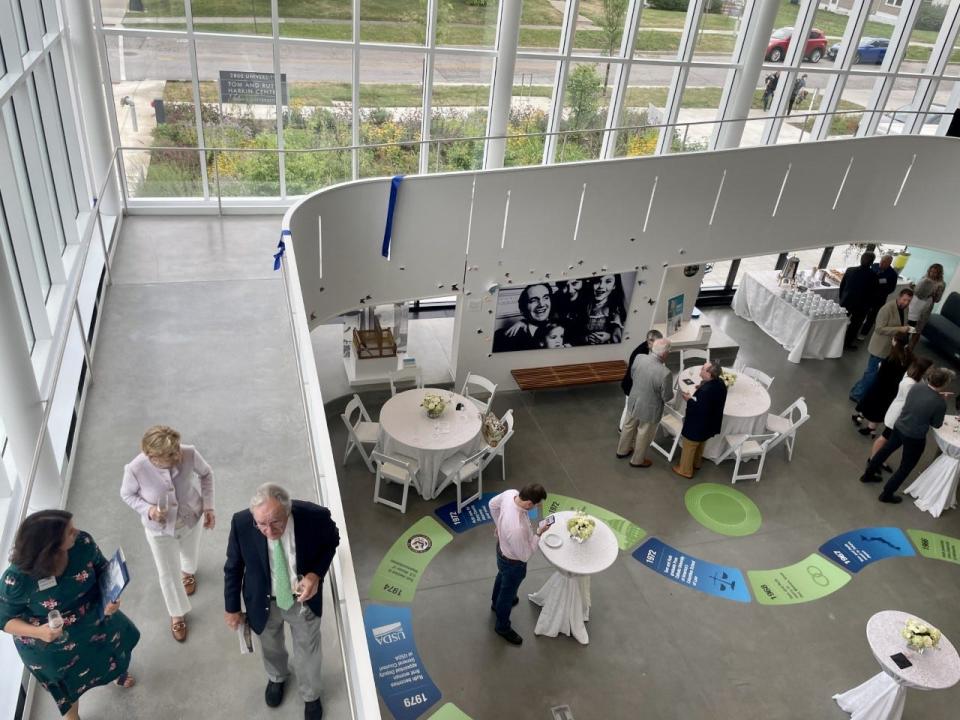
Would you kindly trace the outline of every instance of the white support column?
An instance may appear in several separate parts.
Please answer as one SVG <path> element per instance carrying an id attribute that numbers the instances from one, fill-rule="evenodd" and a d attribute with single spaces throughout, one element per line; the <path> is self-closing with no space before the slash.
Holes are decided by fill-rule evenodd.
<path id="1" fill-rule="evenodd" d="M 503 168 L 506 142 L 502 137 L 507 133 L 516 60 L 522 4 L 521 0 L 505 0 L 500 3 L 498 15 L 496 42 L 497 53 L 492 71 L 490 109 L 488 117 L 486 133 L 488 137 L 498 136 L 498 139 L 487 140 L 484 148 L 483 169 Z"/>
<path id="2" fill-rule="evenodd" d="M 937 78 L 942 77 L 950 58 L 960 25 L 960 0 L 953 0 L 946 11 L 944 20 L 924 72 Z M 930 107 L 937 91 L 939 80 L 927 78 L 919 80 L 912 107 L 919 112 L 906 121 L 904 128 L 904 134 L 920 134 L 925 121 L 926 114 Z"/>
<path id="3" fill-rule="evenodd" d="M 857 48 L 872 6 L 872 0 L 856 0 L 849 12 L 849 17 L 834 65 L 839 71 L 849 71 L 853 65 L 857 54 Z M 838 108 L 847 77 L 846 73 L 842 72 L 830 77 L 826 86 L 820 108 L 821 113 L 834 113 Z M 833 116 L 829 114 L 815 117 L 809 140 L 823 140 L 828 136 Z"/>
<path id="4" fill-rule="evenodd" d="M 946 112 L 951 113 L 960 106 L 960 82 L 955 82 L 952 90 L 946 104 Z M 941 136 L 945 135 L 952 121 L 952 114 L 948 114 L 941 117 L 936 134 Z"/>
<path id="5" fill-rule="evenodd" d="M 663 122 L 667 127 L 661 128 L 656 149 L 656 154 L 670 153 L 674 132 L 673 126 L 677 121 L 682 97 L 689 72 L 689 64 L 693 57 L 697 33 L 703 12 L 705 0 L 692 0 L 689 6 L 680 42 L 679 60 L 683 63 L 674 71 L 665 109 Z"/>
<path id="6" fill-rule="evenodd" d="M 548 134 L 545 138 L 543 158 L 543 164 L 552 164 L 555 159 L 558 137 L 555 133 L 560 130 L 563 108 L 563 102 L 566 83 L 571 63 L 569 59 L 573 49 L 574 36 L 576 31 L 576 20 L 579 13 L 579 0 L 568 0 L 565 11 L 560 40 L 560 51 L 561 59 L 556 68 L 551 104 L 548 116 L 547 129 Z"/>
<path id="7" fill-rule="evenodd" d="M 613 87 L 606 123 L 607 130 L 604 134 L 600 158 L 605 159 L 616 157 L 617 129 L 621 118 L 624 100 L 628 91 L 631 63 L 625 61 L 616 65 Z M 625 27 L 621 44 L 620 57 L 629 58 L 635 44 L 644 0 L 630 0 L 625 19 Z"/>
<path id="8" fill-rule="evenodd" d="M 360 84 L 361 80 L 360 67 L 360 0 L 352 0 L 352 19 L 353 41 L 351 70 L 352 80 L 352 93 L 351 97 L 352 111 L 351 143 L 353 147 L 351 155 L 352 180 L 359 180 L 360 158 L 360 152 L 357 147 L 360 143 L 360 125 L 361 121 L 360 102 Z"/>
<path id="9" fill-rule="evenodd" d="M 18 271 L 7 266 L 6 253 L 0 253 L 0 338 L 0 388 L 0 414 L 3 418 L 21 489 L 28 479 L 37 439 L 41 430 L 43 407 L 17 308 L 15 292 L 12 282 L 12 274 Z M 41 450 L 36 478 L 29 507 L 35 509 L 60 507 L 62 485 L 60 475 L 47 430 L 43 427 L 44 440 Z"/>
<path id="10" fill-rule="evenodd" d="M 283 93 L 284 87 L 282 83 L 281 60 L 279 33 L 278 0 L 271 0 L 271 24 L 273 41 L 272 46 L 272 57 L 275 91 L 277 135 L 278 149 L 278 173 L 280 197 L 286 200 L 285 157 L 284 149 L 285 145 L 283 112 L 285 105 L 283 101 Z"/>
<path id="11" fill-rule="evenodd" d="M 212 194 L 217 194 L 218 206 L 220 208 L 220 190 L 216 168 L 217 159 L 214 155 L 214 182 L 212 187 L 207 169 L 206 152 L 206 138 L 202 116 L 202 103 L 200 91 L 197 53 L 191 4 L 185 0 L 185 17 L 188 40 L 187 50 L 191 73 L 191 89 L 194 105 L 194 117 L 198 141 L 198 162 L 200 169 L 204 200 L 209 200 Z"/>
<path id="12" fill-rule="evenodd" d="M 115 115 L 112 109 L 112 91 L 107 95 L 110 86 L 109 71 L 105 47 L 100 47 L 95 27 L 92 2 L 63 2 L 66 15 L 66 21 L 70 28 L 69 38 L 75 81 L 77 85 L 79 108 L 82 115 L 93 178 L 94 188 L 98 188 L 112 168 L 112 156 L 115 138 L 119 141 Z M 103 198 L 98 199 L 101 209 L 108 214 L 117 215 L 121 213 L 121 204 L 116 184 L 110 182 Z M 99 2 L 95 11 L 99 14 Z"/>
<path id="13" fill-rule="evenodd" d="M 723 122 L 714 136 L 713 150 L 739 147 L 760 75 L 765 53 L 776 19 L 779 7 L 778 3 L 756 0 L 751 3 L 743 17 L 744 28 L 737 42 L 737 53 L 733 56 L 742 67 L 731 73 L 721 99 L 719 119 L 735 122 Z"/>
<path id="14" fill-rule="evenodd" d="M 801 0 L 796 23 L 793 29 L 793 34 L 783 64 L 777 89 L 771 103 L 770 112 L 774 117 L 769 121 L 763 133 L 762 144 L 774 144 L 784 121 L 781 116 L 786 115 L 789 105 L 789 99 L 792 87 L 803 60 L 807 40 L 818 5 L 817 0 Z"/>
<path id="15" fill-rule="evenodd" d="M 920 0 L 903 4 L 881 68 L 883 72 L 897 73 L 906 53 L 910 33 L 921 4 Z M 867 106 L 868 113 L 859 124 L 856 137 L 864 137 L 874 135 L 890 93 L 896 81 L 896 76 L 878 77 Z"/>

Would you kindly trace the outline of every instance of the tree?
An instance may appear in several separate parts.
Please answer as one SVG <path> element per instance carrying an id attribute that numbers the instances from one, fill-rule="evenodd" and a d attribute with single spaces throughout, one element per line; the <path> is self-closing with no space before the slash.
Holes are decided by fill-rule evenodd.
<path id="1" fill-rule="evenodd" d="M 613 56 L 620 45 L 625 23 L 628 0 L 602 0 L 602 13 L 598 19 L 606 50 L 608 56 Z M 609 84 L 610 63 L 607 62 L 604 80 L 604 88 Z"/>
<path id="2" fill-rule="evenodd" d="M 600 101 L 603 96 L 605 87 L 593 66 L 586 64 L 582 64 L 574 68 L 567 82 L 567 105 L 570 109 L 569 119 L 570 129 L 583 129 L 589 127 L 599 111 Z"/>

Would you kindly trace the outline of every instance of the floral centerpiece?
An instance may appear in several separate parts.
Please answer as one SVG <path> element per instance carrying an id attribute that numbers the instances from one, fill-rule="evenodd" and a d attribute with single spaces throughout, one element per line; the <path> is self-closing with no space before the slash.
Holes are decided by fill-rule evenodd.
<path id="1" fill-rule="evenodd" d="M 567 521 L 567 527 L 570 537 L 580 543 L 584 542 L 592 536 L 596 526 L 596 520 L 582 511 L 577 511 L 576 514 Z"/>
<path id="2" fill-rule="evenodd" d="M 728 389 L 732 387 L 735 383 L 737 378 L 736 374 L 732 372 L 725 370 L 721 372 L 720 379 Z"/>
<path id="3" fill-rule="evenodd" d="M 918 620 L 912 618 L 907 620 L 904 628 L 901 632 L 902 637 L 907 641 L 907 646 L 912 649 L 918 651 L 921 655 L 927 648 L 937 648 L 941 637 L 941 632 L 937 629 Z"/>
<path id="4" fill-rule="evenodd" d="M 425 408 L 428 417 L 433 418 L 438 418 L 445 411 L 448 402 L 441 396 L 435 393 L 426 393 L 422 399 L 421 406 Z"/>

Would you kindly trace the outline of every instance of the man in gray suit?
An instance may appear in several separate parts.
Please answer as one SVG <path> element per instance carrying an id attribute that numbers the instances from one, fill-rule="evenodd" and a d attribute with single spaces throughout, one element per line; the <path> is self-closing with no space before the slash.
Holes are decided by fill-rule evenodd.
<path id="1" fill-rule="evenodd" d="M 665 339 L 658 339 L 653 343 L 650 354 L 637 356 L 631 368 L 633 384 L 627 403 L 627 417 L 622 429 L 617 450 L 617 458 L 625 458 L 631 455 L 630 466 L 646 468 L 652 465 L 652 461 L 646 457 L 646 453 L 654 437 L 663 412 L 663 405 L 673 397 L 671 372 L 666 368 L 664 362 L 670 350 L 671 342 Z"/>

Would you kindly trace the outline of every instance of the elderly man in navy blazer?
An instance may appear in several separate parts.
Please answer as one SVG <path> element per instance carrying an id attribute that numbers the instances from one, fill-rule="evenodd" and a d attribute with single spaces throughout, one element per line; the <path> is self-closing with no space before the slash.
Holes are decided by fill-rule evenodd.
<path id="1" fill-rule="evenodd" d="M 265 698 L 267 706 L 276 707 L 281 703 L 289 669 L 284 637 L 284 622 L 290 626 L 293 643 L 293 660 L 300 693 L 305 703 L 305 720 L 322 720 L 320 620 L 322 612 L 322 584 L 339 542 L 339 533 L 328 509 L 305 501 L 291 500 L 289 493 L 279 485 L 267 483 L 258 488 L 247 510 L 236 513 L 232 519 L 224 571 L 225 621 L 232 630 L 240 627 L 244 621 L 240 600 L 242 595 L 250 628 L 260 636 L 264 665 L 268 678 Z"/>
<path id="2" fill-rule="evenodd" d="M 696 469 L 701 468 L 703 448 L 707 440 L 721 432 L 723 413 L 728 390 L 721 377 L 722 369 L 718 361 L 704 363 L 700 371 L 701 383 L 693 394 L 682 393 L 687 402 L 685 416 L 681 434 L 682 451 L 679 464 L 672 468 L 673 472 L 688 479 L 693 477 Z"/>

